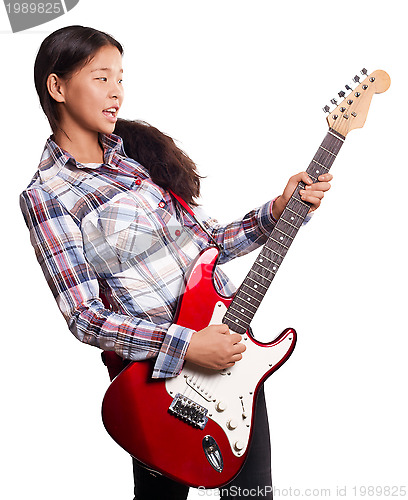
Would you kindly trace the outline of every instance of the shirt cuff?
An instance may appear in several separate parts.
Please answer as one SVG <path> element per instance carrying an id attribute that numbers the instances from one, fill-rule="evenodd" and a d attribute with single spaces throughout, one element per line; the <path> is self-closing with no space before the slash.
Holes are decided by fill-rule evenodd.
<path id="1" fill-rule="evenodd" d="M 156 360 L 153 371 L 152 378 L 166 378 L 175 376 L 179 374 L 183 366 L 184 358 L 192 336 L 195 331 L 191 329 L 183 327 L 174 323 L 167 331 L 163 343 Z"/>
<path id="2" fill-rule="evenodd" d="M 262 207 L 261 206 L 261 210 L 264 210 L 266 207 L 266 210 L 270 209 L 270 217 L 269 217 L 272 222 L 273 226 L 271 227 L 273 228 L 277 221 L 273 216 L 272 214 L 272 210 L 273 204 L 276 200 L 279 197 L 276 197 L 268 203 Z M 311 219 L 314 213 L 315 212 L 309 212 L 306 216 L 302 224 L 302 225 L 306 225 Z"/>
<path id="3" fill-rule="evenodd" d="M 265 204 L 259 208 L 258 219 L 258 223 L 260 228 L 263 233 L 268 235 L 272 230 L 277 222 L 272 214 L 272 210 L 273 204 L 276 198 Z"/>
<path id="4" fill-rule="evenodd" d="M 306 225 L 311 219 L 313 216 L 314 212 L 309 212 L 306 216 L 304 220 L 302 225 Z"/>

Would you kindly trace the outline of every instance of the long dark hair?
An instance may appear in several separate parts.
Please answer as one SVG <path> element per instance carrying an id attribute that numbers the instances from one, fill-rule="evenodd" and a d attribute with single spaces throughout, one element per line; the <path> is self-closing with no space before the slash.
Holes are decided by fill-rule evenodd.
<path id="1" fill-rule="evenodd" d="M 154 182 L 165 189 L 173 191 L 184 199 L 188 204 L 197 205 L 195 199 L 199 197 L 200 191 L 200 177 L 197 172 L 195 164 L 175 143 L 171 138 L 145 122 L 138 121 L 118 120 L 114 132 L 123 138 L 126 153 L 148 169 Z M 50 95 L 47 88 L 47 78 L 53 73 L 62 78 L 68 79 L 75 71 L 79 70 L 88 63 L 99 49 L 107 45 L 115 46 L 123 55 L 123 46 L 110 35 L 92 28 L 75 25 L 62 28 L 52 33 L 42 42 L 36 58 L 34 69 L 34 79 L 36 88 L 42 108 L 47 117 L 53 132 L 58 131 L 60 118 L 56 101 Z"/>
<path id="2" fill-rule="evenodd" d="M 137 161 L 148 170 L 153 181 L 164 189 L 173 191 L 191 205 L 197 206 L 196 198 L 200 196 L 200 181 L 201 177 L 197 172 L 196 165 L 175 143 L 173 139 L 156 128 L 143 121 L 118 119 L 114 133 L 122 138 L 126 154 Z"/>
<path id="3" fill-rule="evenodd" d="M 60 118 L 56 101 L 50 95 L 47 88 L 47 80 L 50 74 L 54 73 L 59 77 L 67 79 L 76 71 L 80 69 L 89 62 L 98 50 L 104 46 L 111 45 L 117 48 L 122 55 L 123 53 L 123 47 L 110 35 L 92 28 L 75 25 L 62 28 L 52 33 L 42 42 L 35 61 L 34 70 L 34 77 L 35 85 L 40 101 L 43 110 L 47 117 L 53 132 L 55 132 L 59 127 Z"/>

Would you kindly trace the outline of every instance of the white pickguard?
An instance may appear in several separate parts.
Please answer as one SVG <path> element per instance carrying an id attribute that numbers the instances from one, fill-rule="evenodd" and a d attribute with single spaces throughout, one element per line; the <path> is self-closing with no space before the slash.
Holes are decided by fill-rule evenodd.
<path id="1" fill-rule="evenodd" d="M 208 417 L 220 425 L 227 435 L 233 453 L 237 456 L 244 454 L 248 445 L 251 427 L 253 401 L 255 389 L 259 381 L 274 365 L 278 364 L 290 349 L 293 342 L 293 334 L 289 335 L 277 344 L 272 346 L 258 346 L 245 334 L 242 341 L 246 346 L 246 350 L 243 354 L 243 358 L 232 367 L 221 371 L 208 370 L 199 366 L 186 362 L 181 373 L 176 377 L 167 379 L 165 384 L 167 392 L 173 397 L 179 393 L 208 409 Z M 220 324 L 227 309 L 223 302 L 217 302 L 210 324 Z"/>

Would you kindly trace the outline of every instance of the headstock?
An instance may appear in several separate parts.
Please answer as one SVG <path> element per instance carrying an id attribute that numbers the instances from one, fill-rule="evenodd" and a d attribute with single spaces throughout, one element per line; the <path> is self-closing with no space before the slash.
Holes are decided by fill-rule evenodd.
<path id="1" fill-rule="evenodd" d="M 341 90 L 338 94 L 339 98 L 335 98 L 330 101 L 331 105 L 323 108 L 324 112 L 329 113 L 327 120 L 330 127 L 345 137 L 350 130 L 363 127 L 365 122 L 372 97 L 376 93 L 381 93 L 386 91 L 390 85 L 390 77 L 385 71 L 379 70 L 375 71 L 367 76 L 367 69 L 360 70 L 365 80 L 360 82 L 361 77 L 356 75 L 351 83 L 345 86 L 345 91 Z M 345 92 L 350 92 L 347 96 Z M 337 102 L 343 99 L 340 103 Z"/>

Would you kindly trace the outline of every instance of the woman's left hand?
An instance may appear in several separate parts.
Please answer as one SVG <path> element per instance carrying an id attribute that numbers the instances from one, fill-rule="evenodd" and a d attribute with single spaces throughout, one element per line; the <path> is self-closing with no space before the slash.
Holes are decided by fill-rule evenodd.
<path id="1" fill-rule="evenodd" d="M 318 177 L 318 182 L 314 183 L 313 182 L 306 172 L 301 172 L 295 175 L 290 178 L 281 196 L 278 197 L 273 204 L 272 211 L 273 217 L 277 220 L 280 216 L 293 193 L 297 185 L 302 180 L 306 185 L 305 189 L 300 191 L 300 195 L 302 200 L 311 204 L 312 205 L 309 212 L 316 210 L 320 205 L 326 191 L 328 191 L 331 187 L 330 182 L 333 177 L 330 173 L 323 174 Z"/>

